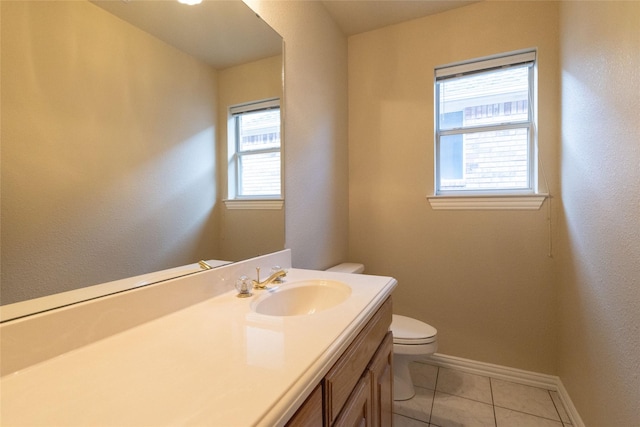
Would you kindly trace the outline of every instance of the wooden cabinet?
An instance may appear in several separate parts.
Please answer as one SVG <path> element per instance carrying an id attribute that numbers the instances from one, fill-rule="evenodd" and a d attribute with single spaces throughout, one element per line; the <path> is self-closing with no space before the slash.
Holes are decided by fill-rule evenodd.
<path id="1" fill-rule="evenodd" d="M 319 384 L 291 419 L 287 422 L 287 426 L 292 427 L 323 427 L 323 416 L 322 393 L 322 385 Z"/>
<path id="2" fill-rule="evenodd" d="M 370 375 L 364 375 L 356 385 L 350 397 L 345 404 L 336 420 L 332 425 L 335 427 L 353 427 L 357 426 L 364 427 L 368 427 L 372 426 L 372 417 L 371 382 Z"/>
<path id="3" fill-rule="evenodd" d="M 388 427 L 392 426 L 393 410 L 393 336 L 389 331 L 378 349 L 369 366 L 369 370 L 371 374 L 372 396 L 372 427 Z"/>
<path id="4" fill-rule="evenodd" d="M 325 376 L 319 385 L 287 424 L 289 426 L 306 425 L 317 425 L 319 416 L 323 426 L 359 426 L 384 427 L 391 426 L 392 421 L 393 389 L 392 359 L 393 355 L 393 344 L 392 335 L 389 331 L 392 315 L 392 307 L 391 298 L 388 298 Z M 321 409 L 318 408 L 318 392 L 321 396 Z"/>

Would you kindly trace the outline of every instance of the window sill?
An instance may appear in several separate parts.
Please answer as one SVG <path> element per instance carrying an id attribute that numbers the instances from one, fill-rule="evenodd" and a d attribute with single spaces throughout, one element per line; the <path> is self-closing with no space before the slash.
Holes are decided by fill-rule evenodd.
<path id="1" fill-rule="evenodd" d="M 227 209 L 258 210 L 278 210 L 282 209 L 284 203 L 284 199 L 228 199 L 223 201 Z"/>
<path id="2" fill-rule="evenodd" d="M 534 194 L 530 195 L 511 195 L 489 196 L 428 196 L 427 198 L 433 210 L 538 210 L 544 201 L 548 196 L 548 194 Z"/>

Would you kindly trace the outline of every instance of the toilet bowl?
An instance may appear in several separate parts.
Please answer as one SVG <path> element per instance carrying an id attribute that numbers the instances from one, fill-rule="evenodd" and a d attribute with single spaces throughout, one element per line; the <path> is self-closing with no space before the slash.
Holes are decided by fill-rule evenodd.
<path id="1" fill-rule="evenodd" d="M 394 314 L 392 317 L 392 324 L 394 357 L 393 361 L 394 375 L 394 400 L 405 400 L 410 399 L 415 395 L 415 391 L 409 369 L 410 363 L 422 357 L 435 353 L 437 349 L 437 330 L 433 327 L 416 319 L 404 316 Z"/>
<path id="2" fill-rule="evenodd" d="M 436 352 L 437 348 L 437 330 L 431 326 L 414 318 L 393 314 L 392 319 L 391 330 L 393 334 L 393 349 L 394 355 L 393 359 L 394 381 L 394 400 L 409 400 L 416 394 L 408 365 L 413 361 Z M 343 263 L 325 270 L 334 272 L 349 273 L 361 273 L 365 270 L 363 264 L 353 263 Z"/>

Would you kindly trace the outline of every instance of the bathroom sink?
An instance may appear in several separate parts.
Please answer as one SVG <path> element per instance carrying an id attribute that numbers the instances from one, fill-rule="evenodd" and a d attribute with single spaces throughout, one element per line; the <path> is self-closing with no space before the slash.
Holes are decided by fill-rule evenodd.
<path id="1" fill-rule="evenodd" d="M 286 316 L 309 315 L 334 307 L 347 299 L 351 293 L 351 288 L 343 282 L 328 280 L 305 280 L 290 283 L 286 283 L 274 291 L 270 291 L 252 302 L 251 307 L 253 311 L 260 314 L 276 316 Z"/>

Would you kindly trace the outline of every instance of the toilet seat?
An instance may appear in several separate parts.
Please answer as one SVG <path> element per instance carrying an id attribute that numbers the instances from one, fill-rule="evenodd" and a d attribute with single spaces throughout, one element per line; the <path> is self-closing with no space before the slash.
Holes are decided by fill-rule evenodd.
<path id="1" fill-rule="evenodd" d="M 393 334 L 393 340 L 394 344 L 411 345 L 420 345 L 432 343 L 436 341 L 437 331 L 434 327 L 418 320 L 404 316 L 394 314 L 392 317 L 392 321 L 391 330 Z"/>

